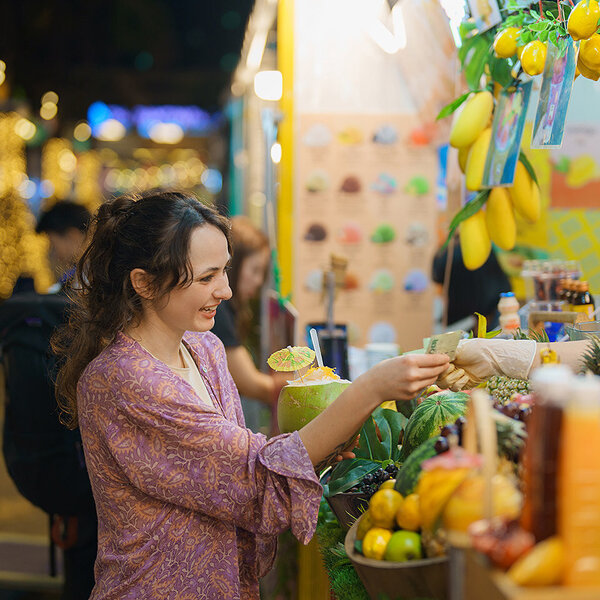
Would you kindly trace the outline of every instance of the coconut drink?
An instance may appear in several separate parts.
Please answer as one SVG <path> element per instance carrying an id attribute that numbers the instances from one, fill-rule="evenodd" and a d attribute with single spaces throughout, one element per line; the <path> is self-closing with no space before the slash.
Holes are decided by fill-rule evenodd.
<path id="1" fill-rule="evenodd" d="M 285 433 L 299 430 L 318 415 L 328 406 L 350 385 L 350 381 L 341 379 L 330 367 L 316 367 L 309 370 L 306 374 L 291 381 L 281 389 L 278 401 L 278 424 L 280 432 Z"/>

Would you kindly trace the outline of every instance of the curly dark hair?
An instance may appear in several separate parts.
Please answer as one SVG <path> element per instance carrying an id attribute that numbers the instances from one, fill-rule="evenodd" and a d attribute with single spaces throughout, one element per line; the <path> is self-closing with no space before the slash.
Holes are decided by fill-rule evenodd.
<path id="1" fill-rule="evenodd" d="M 230 253 L 230 225 L 227 219 L 192 196 L 177 192 L 151 192 L 143 195 L 123 195 L 101 205 L 91 224 L 90 242 L 78 263 L 75 281 L 69 292 L 72 303 L 68 324 L 57 330 L 52 339 L 52 347 L 62 364 L 57 376 L 57 397 L 63 422 L 71 428 L 77 427 L 77 383 L 87 365 L 129 325 L 136 325 L 142 315 L 141 299 L 132 286 L 129 273 L 136 268 L 144 269 L 150 277 L 149 285 L 155 300 L 160 302 L 173 288 L 189 286 L 194 279 L 189 257 L 189 245 L 192 232 L 198 227 L 209 225 L 216 227 L 226 236 Z"/>

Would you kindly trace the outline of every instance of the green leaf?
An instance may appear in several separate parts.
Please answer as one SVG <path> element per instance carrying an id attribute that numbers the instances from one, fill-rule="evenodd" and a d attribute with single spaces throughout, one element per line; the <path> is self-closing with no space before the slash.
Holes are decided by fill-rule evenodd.
<path id="1" fill-rule="evenodd" d="M 543 20 L 545 21 L 540 21 L 536 23 L 534 23 L 528 26 L 528 29 L 535 32 L 541 32 L 546 30 L 550 26 L 550 22 L 547 20 Z"/>
<path id="2" fill-rule="evenodd" d="M 551 43 L 552 43 L 557 47 L 559 47 L 558 42 L 558 33 L 556 29 L 552 31 L 551 31 L 549 35 L 549 39 Z"/>
<path id="3" fill-rule="evenodd" d="M 382 461 L 388 459 L 391 453 L 389 449 L 379 440 L 377 433 L 373 416 L 370 416 L 365 422 L 360 432 L 360 445 L 366 444 L 368 446 L 371 460 Z M 388 444 L 391 436 L 388 430 Z"/>
<path id="4" fill-rule="evenodd" d="M 549 32 L 547 31 L 542 31 L 539 36 L 538 39 L 543 42 L 547 42 L 549 34 Z"/>
<path id="5" fill-rule="evenodd" d="M 466 93 L 460 96 L 444 107 L 440 112 L 436 118 L 437 121 L 448 116 L 454 112 L 460 106 L 466 101 L 470 94 L 470 92 L 466 92 Z"/>
<path id="6" fill-rule="evenodd" d="M 540 15 L 533 9 L 529 11 L 530 16 L 534 19 L 534 20 L 539 21 L 540 17 Z"/>
<path id="7" fill-rule="evenodd" d="M 416 398 L 409 401 L 401 401 L 397 402 L 398 412 L 402 414 L 405 418 L 409 419 L 412 414 L 416 408 L 417 404 Z"/>
<path id="8" fill-rule="evenodd" d="M 455 215 L 450 224 L 448 236 L 442 248 L 442 249 L 446 248 L 449 242 L 452 238 L 457 228 L 463 221 L 477 213 L 480 210 L 487 200 L 489 196 L 490 190 L 481 190 L 473 200 L 462 207 L 460 211 Z"/>
<path id="9" fill-rule="evenodd" d="M 520 150 L 519 159 L 523 164 L 528 172 L 532 180 L 539 186 L 538 180 L 534 169 L 531 163 L 523 151 Z"/>
<path id="10" fill-rule="evenodd" d="M 488 339 L 494 338 L 495 337 L 502 333 L 502 330 L 500 329 L 496 330 L 493 330 L 486 333 L 485 337 Z"/>
<path id="11" fill-rule="evenodd" d="M 353 459 L 341 461 L 332 471 L 328 486 L 328 496 L 330 496 L 347 491 L 362 480 L 366 474 L 376 471 L 380 467 L 379 463 L 373 461 L 356 458 Z"/>
<path id="12" fill-rule="evenodd" d="M 568 173 L 570 166 L 570 162 L 571 162 L 569 158 L 565 156 L 562 156 L 556 164 L 554 168 L 557 172 L 560 172 L 565 174 Z"/>
<path id="13" fill-rule="evenodd" d="M 491 51 L 491 47 L 486 44 L 474 50 L 473 55 L 464 70 L 465 79 L 469 88 L 472 89 L 478 89 L 481 83 L 481 79 L 490 56 Z"/>
<path id="14" fill-rule="evenodd" d="M 398 460 L 399 454 L 398 446 L 401 433 L 405 426 L 408 420 L 404 415 L 396 411 L 388 409 L 379 408 L 374 411 L 373 416 L 382 436 L 382 443 L 388 452 L 388 458 L 392 461 Z"/>
<path id="15" fill-rule="evenodd" d="M 504 88 L 510 86 L 514 80 L 512 73 L 512 63 L 505 59 L 501 59 L 494 57 L 490 61 L 490 74 L 493 81 L 499 83 Z"/>

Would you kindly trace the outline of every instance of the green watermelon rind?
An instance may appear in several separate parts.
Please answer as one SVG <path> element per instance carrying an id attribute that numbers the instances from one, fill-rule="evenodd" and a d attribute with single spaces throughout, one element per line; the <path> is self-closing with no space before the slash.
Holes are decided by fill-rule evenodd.
<path id="1" fill-rule="evenodd" d="M 442 427 L 455 421 L 459 416 L 463 416 L 466 412 L 469 395 L 463 392 L 442 391 L 432 395 L 419 404 L 409 419 L 404 432 L 402 449 L 400 457 L 401 462 L 406 460 L 415 449 L 428 439 L 439 435 Z M 435 412 L 441 413 L 436 417 Z M 436 410 L 436 406 L 443 407 Z M 438 405 L 439 400 L 442 404 Z"/>
<path id="2" fill-rule="evenodd" d="M 421 471 L 421 466 L 424 461 L 437 455 L 435 448 L 435 444 L 437 443 L 439 436 L 437 436 L 427 440 L 417 448 L 410 455 L 400 468 L 396 476 L 395 490 L 399 492 L 404 498 L 415 491 Z"/>

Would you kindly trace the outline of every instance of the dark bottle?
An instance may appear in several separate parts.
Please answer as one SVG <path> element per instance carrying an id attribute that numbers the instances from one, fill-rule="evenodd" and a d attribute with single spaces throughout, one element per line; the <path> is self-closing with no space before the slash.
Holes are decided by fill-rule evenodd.
<path id="1" fill-rule="evenodd" d="M 594 319 L 593 314 L 595 310 L 595 306 L 593 297 L 589 291 L 589 285 L 587 281 L 578 281 L 576 284 L 574 293 L 572 293 L 570 303 L 572 311 L 584 313 L 589 321 Z"/>

